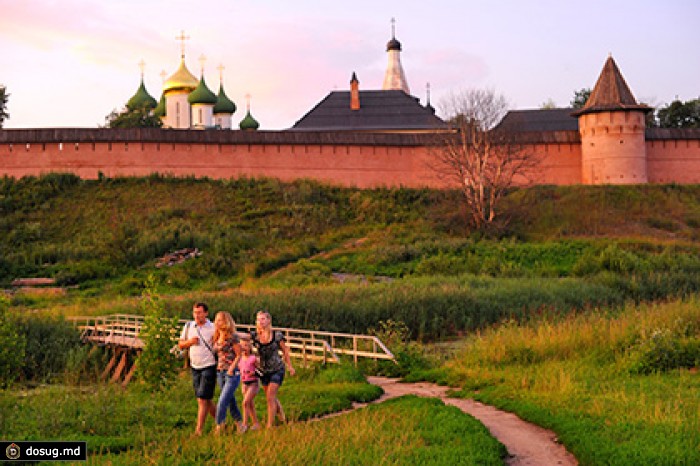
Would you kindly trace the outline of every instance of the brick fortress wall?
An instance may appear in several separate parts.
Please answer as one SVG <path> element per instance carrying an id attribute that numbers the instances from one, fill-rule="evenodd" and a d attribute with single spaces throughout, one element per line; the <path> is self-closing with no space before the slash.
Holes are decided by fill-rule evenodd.
<path id="1" fill-rule="evenodd" d="M 101 172 L 105 176 L 145 176 L 153 173 L 214 178 L 272 177 L 287 181 L 300 178 L 311 178 L 335 184 L 365 188 L 382 186 L 441 187 L 445 185 L 430 166 L 434 156 L 428 146 L 435 136 L 427 134 L 381 134 L 373 133 L 266 131 L 255 132 L 143 129 L 28 129 L 24 130 L 0 130 L 0 175 L 18 177 L 55 172 L 70 172 L 84 178 L 97 178 Z M 647 130 L 647 143 L 649 182 L 700 183 L 700 130 Z M 581 145 L 578 131 L 524 133 L 521 142 L 525 150 L 536 153 L 540 161 L 540 168 L 532 177 L 539 184 L 581 184 Z"/>

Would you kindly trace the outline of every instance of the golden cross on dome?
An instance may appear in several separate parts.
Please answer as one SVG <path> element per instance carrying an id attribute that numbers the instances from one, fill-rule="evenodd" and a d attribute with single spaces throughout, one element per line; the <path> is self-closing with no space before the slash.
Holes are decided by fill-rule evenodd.
<path id="1" fill-rule="evenodd" d="M 203 54 L 199 57 L 198 61 L 199 60 L 201 68 L 201 73 L 203 77 L 205 63 L 207 59 L 205 55 Z"/>
<path id="2" fill-rule="evenodd" d="M 164 70 L 162 70 L 160 74 L 160 76 L 163 82 L 165 82 L 165 80 L 167 76 L 167 72 Z"/>
<path id="3" fill-rule="evenodd" d="M 223 72 L 225 68 L 223 64 L 221 64 L 216 68 L 219 70 L 220 74 L 220 81 L 223 82 Z"/>
<path id="4" fill-rule="evenodd" d="M 184 60 L 185 54 L 185 41 L 190 39 L 190 37 L 185 35 L 185 34 L 184 30 L 182 30 L 179 37 L 178 35 L 175 39 L 181 41 L 181 55 Z"/>
<path id="5" fill-rule="evenodd" d="M 249 113 L 250 109 L 250 105 L 251 95 L 250 93 L 246 93 L 245 96 L 246 100 L 247 110 Z"/>
<path id="6" fill-rule="evenodd" d="M 145 68 L 146 64 L 144 60 L 142 59 L 138 64 L 141 71 L 141 77 L 143 80 Z"/>

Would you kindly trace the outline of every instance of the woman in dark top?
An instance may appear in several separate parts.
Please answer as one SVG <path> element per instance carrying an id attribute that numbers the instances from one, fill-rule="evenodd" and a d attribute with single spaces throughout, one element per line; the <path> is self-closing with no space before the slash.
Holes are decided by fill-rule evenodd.
<path id="1" fill-rule="evenodd" d="M 282 384 L 286 369 L 293 376 L 295 372 L 290 360 L 289 348 L 285 345 L 285 338 L 282 332 L 272 330 L 272 319 L 270 313 L 263 311 L 259 311 L 256 316 L 256 330 L 250 332 L 251 340 L 259 356 L 261 374 L 260 379 L 266 396 L 268 420 L 267 427 L 273 427 L 277 415 L 284 424 L 286 419 L 281 405 L 277 397 L 278 390 Z M 282 350 L 282 356 L 279 355 Z"/>

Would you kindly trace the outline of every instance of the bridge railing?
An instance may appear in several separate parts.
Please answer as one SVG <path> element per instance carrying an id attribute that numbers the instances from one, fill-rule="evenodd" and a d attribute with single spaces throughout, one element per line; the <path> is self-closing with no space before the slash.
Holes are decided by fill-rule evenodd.
<path id="1" fill-rule="evenodd" d="M 284 333 L 292 357 L 299 358 L 306 361 L 340 362 L 340 354 L 351 357 L 355 365 L 360 358 L 369 358 L 395 361 L 394 355 L 378 337 L 370 335 L 343 333 L 280 327 L 273 328 Z M 82 332 L 81 336 L 84 340 L 99 344 L 114 344 L 142 348 L 144 343 L 139 337 L 143 322 L 143 315 L 114 314 L 107 316 L 80 316 L 68 317 Z M 237 324 L 238 331 L 244 333 L 255 329 L 255 325 Z M 183 326 L 190 320 L 180 319 L 179 323 Z M 173 338 L 174 341 L 178 339 L 180 334 L 179 330 Z"/>

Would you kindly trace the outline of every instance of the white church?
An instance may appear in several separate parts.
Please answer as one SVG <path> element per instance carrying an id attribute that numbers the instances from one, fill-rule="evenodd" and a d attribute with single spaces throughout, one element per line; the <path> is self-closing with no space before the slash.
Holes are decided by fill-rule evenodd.
<path id="1" fill-rule="evenodd" d="M 220 83 L 218 95 L 213 93 L 205 82 L 203 66 L 200 79 L 196 78 L 188 69 L 185 63 L 185 53 L 184 42 L 187 38 L 183 32 L 177 39 L 182 41 L 181 60 L 178 69 L 164 81 L 161 98 L 158 102 L 146 91 L 142 74 L 140 87 L 127 103 L 127 109 L 146 108 L 152 111 L 154 116 L 160 117 L 164 128 L 181 129 L 214 129 L 229 130 L 233 128 L 233 115 L 236 110 L 236 105 L 225 93 L 223 85 L 223 73 L 220 77 Z M 259 124 L 251 115 L 248 101 L 246 115 L 238 125 L 241 130 L 255 130 L 259 129 Z M 218 67 L 221 72 L 224 67 Z"/>

